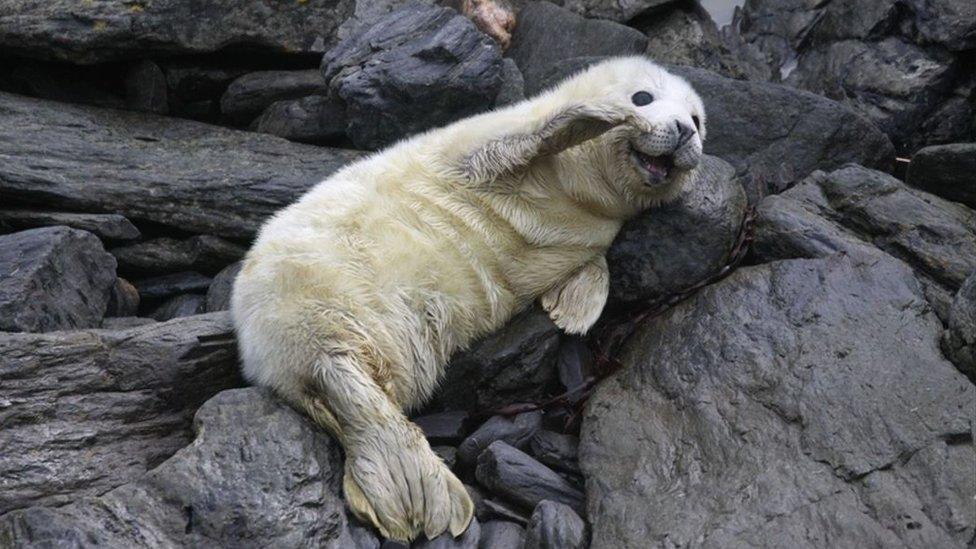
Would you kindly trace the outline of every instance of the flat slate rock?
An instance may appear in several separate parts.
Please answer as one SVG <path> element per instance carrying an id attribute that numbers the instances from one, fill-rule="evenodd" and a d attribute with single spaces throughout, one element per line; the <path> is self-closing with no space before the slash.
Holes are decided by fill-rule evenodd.
<path id="1" fill-rule="evenodd" d="M 947 358 L 954 362 L 958 368 L 976 383 L 976 270 L 966 280 L 953 300 L 948 316 L 947 329 L 942 341 Z"/>
<path id="2" fill-rule="evenodd" d="M 926 301 L 911 268 L 879 252 L 855 252 L 818 259 L 781 261 L 741 269 L 643 325 L 620 357 L 625 368 L 598 387 L 586 410 L 580 447 L 594 547 L 636 548 L 685 546 L 712 547 L 965 547 L 974 536 L 976 485 L 972 483 L 975 387 L 942 356 L 938 343 L 943 328 Z"/>
<path id="3" fill-rule="evenodd" d="M 68 105 L 0 93 L 0 109 L 4 114 L 4 124 L 0 125 L 0 192 L 11 205 L 16 203 L 92 213 L 118 213 L 134 221 L 147 220 L 184 232 L 248 239 L 254 235 L 263 220 L 348 162 L 359 157 L 361 153 L 297 144 L 270 136 L 215 127 L 195 122 L 146 114 Z"/>
<path id="4" fill-rule="evenodd" d="M 110 249 L 110 253 L 116 258 L 120 275 L 157 275 L 188 270 L 192 270 L 208 274 L 214 274 L 243 257 L 246 252 L 245 247 L 212 235 L 200 235 L 181 240 L 167 237 L 161 237 Z"/>
<path id="5" fill-rule="evenodd" d="M 293 141 L 316 144 L 333 142 L 343 139 L 346 135 L 347 118 L 344 104 L 339 100 L 320 95 L 311 95 L 303 98 L 277 101 L 266 108 L 249 126 L 252 131 L 274 135 Z"/>
<path id="6" fill-rule="evenodd" d="M 240 385 L 231 321 L 225 312 L 114 331 L 102 330 L 56 332 L 49 334 L 0 334 L 0 422 L 5 436 L 0 437 L 0 513 L 33 505 L 63 505 L 89 495 L 98 495 L 134 479 L 190 442 L 189 428 L 192 416 L 201 403 L 220 390 Z M 10 546 L 4 542 L 0 533 L 0 546 Z"/>
<path id="7" fill-rule="evenodd" d="M 134 283 L 142 299 L 161 299 L 188 292 L 205 293 L 211 285 L 212 279 L 194 271 L 182 272 L 139 280 Z"/>
<path id="8" fill-rule="evenodd" d="M 127 241 L 136 239 L 140 237 L 140 232 L 126 217 L 115 214 L 91 214 L 64 212 L 53 212 L 33 210 L 6 210 L 0 210 L 0 228 L 9 231 L 51 226 L 65 226 L 90 232 L 104 241 Z"/>
<path id="9" fill-rule="evenodd" d="M 526 509 L 533 509 L 542 500 L 550 500 L 566 504 L 582 514 L 584 507 L 584 497 L 582 492 L 550 469 L 523 452 L 502 441 L 495 441 L 479 456 L 476 472 L 477 480 L 490 491 Z"/>
<path id="10" fill-rule="evenodd" d="M 521 549 L 584 549 L 588 546 L 586 524 L 573 509 L 564 504 L 551 501 L 543 501 L 538 504 L 533 512 L 526 529 L 525 542 Z"/>
<path id="11" fill-rule="evenodd" d="M 906 176 L 906 182 L 913 187 L 932 193 L 946 199 L 965 204 L 971 208 L 976 208 L 976 143 L 956 143 L 958 144 L 939 145 L 923 148 L 912 157 Z"/>
<path id="12" fill-rule="evenodd" d="M 200 294 L 181 294 L 168 299 L 164 302 L 151 313 L 150 317 L 159 322 L 205 313 L 206 297 Z"/>
<path id="13" fill-rule="evenodd" d="M 525 538 L 525 530 L 520 526 L 512 522 L 502 521 L 496 521 L 485 522 L 481 527 L 481 534 L 479 542 L 479 549 L 522 549 Z"/>
<path id="14" fill-rule="evenodd" d="M 890 175 L 858 166 L 848 166 L 830 173 L 818 172 L 783 194 L 766 197 L 758 207 L 753 253 L 762 260 L 820 257 L 842 251 L 846 252 L 864 248 L 879 249 L 911 266 L 922 283 L 927 297 L 941 318 L 946 319 L 952 297 L 976 266 L 976 212 L 966 207 L 911 188 Z"/>
<path id="15" fill-rule="evenodd" d="M 314 69 L 304 70 L 284 71 L 284 70 L 252 72 L 241 76 L 230 83 L 220 99 L 220 109 L 223 114 L 233 119 L 251 119 L 277 101 L 300 98 L 305 96 L 327 94 L 328 87 L 320 71 Z"/>
<path id="16" fill-rule="evenodd" d="M 334 40 L 339 26 L 353 11 L 355 2 L 328 0 L 271 3 L 231 0 L 203 9 L 192 0 L 158 0 L 137 4 L 113 2 L 78 2 L 67 0 L 36 2 L 28 0 L 7 1 L 0 17 L 0 51 L 45 59 L 56 59 L 88 64 L 114 60 L 143 57 L 149 54 L 189 54 L 238 49 L 244 51 L 287 54 L 322 53 Z"/>
<path id="17" fill-rule="evenodd" d="M 27 332 L 44 332 L 64 329 L 97 327 L 104 316 L 116 278 L 116 261 L 104 249 L 97 237 L 87 232 L 61 226 L 35 229 L 0 236 L 0 331 Z"/>
<path id="18" fill-rule="evenodd" d="M 220 271 L 214 278 L 207 290 L 206 299 L 206 311 L 211 312 L 229 310 L 234 281 L 242 266 L 242 262 L 236 262 Z"/>
<path id="19" fill-rule="evenodd" d="M 196 436 L 192 444 L 140 478 L 97 497 L 85 498 L 60 508 L 33 507 L 0 515 L 0 545 L 14 548 L 59 545 L 121 547 L 321 547 L 331 549 L 355 547 L 340 496 L 343 470 L 339 445 L 302 416 L 257 388 L 224 391 L 206 402 L 195 415 L 192 426 Z"/>

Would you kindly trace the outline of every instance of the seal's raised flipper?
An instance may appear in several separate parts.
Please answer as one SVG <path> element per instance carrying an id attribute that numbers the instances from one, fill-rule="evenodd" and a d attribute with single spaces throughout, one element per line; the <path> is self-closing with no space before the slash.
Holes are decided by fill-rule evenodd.
<path id="1" fill-rule="evenodd" d="M 508 126 L 487 138 L 462 155 L 458 167 L 469 183 L 477 185 L 485 183 L 528 166 L 537 158 L 553 155 L 601 135 L 607 131 L 628 121 L 633 111 L 607 104 L 572 104 L 552 110 L 541 109 L 538 105 L 546 103 L 547 97 L 542 97 L 522 108 L 514 109 L 501 118 L 509 122 Z"/>

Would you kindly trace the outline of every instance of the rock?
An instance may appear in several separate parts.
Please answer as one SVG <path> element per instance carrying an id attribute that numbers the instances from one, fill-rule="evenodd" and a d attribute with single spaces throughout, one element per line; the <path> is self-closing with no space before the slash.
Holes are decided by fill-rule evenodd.
<path id="1" fill-rule="evenodd" d="M 976 390 L 938 351 L 941 323 L 931 312 L 911 268 L 881 253 L 854 253 L 812 260 L 789 260 L 743 268 L 641 326 L 620 357 L 625 368 L 598 387 L 586 410 L 580 446 L 594 547 L 700 546 L 821 547 L 914 546 L 963 547 L 973 537 L 976 513 L 971 504 L 976 488 L 969 479 L 975 454 L 971 436 Z"/>
<path id="2" fill-rule="evenodd" d="M 528 518 L 523 512 L 503 502 L 493 500 L 485 498 L 475 500 L 475 514 L 479 521 L 485 521 L 500 520 L 515 523 L 523 526 L 527 524 Z"/>
<path id="3" fill-rule="evenodd" d="M 140 232 L 130 221 L 123 216 L 114 214 L 87 214 L 60 212 L 49 212 L 33 210 L 0 210 L 0 228 L 7 231 L 11 231 L 50 226 L 65 226 L 93 233 L 101 239 L 107 241 L 127 241 L 139 238 Z"/>
<path id="4" fill-rule="evenodd" d="M 626 22 L 642 14 L 677 2 L 673 0 L 639 0 L 624 2 L 616 0 L 561 0 L 561 5 L 579 15 L 592 19 L 606 19 L 619 22 Z"/>
<path id="5" fill-rule="evenodd" d="M 135 282 L 135 286 L 143 299 L 161 299 L 187 292 L 205 292 L 211 284 L 211 279 L 199 273 L 192 271 L 183 272 L 144 279 Z"/>
<path id="6" fill-rule="evenodd" d="M 481 525 L 481 532 L 478 549 L 522 549 L 525 538 L 525 532 L 523 528 L 513 522 L 501 521 L 491 521 Z"/>
<path id="7" fill-rule="evenodd" d="M 97 545 L 112 547 L 242 547 L 313 547 L 346 548 L 355 543 L 348 527 L 343 504 L 339 496 L 343 468 L 339 445 L 300 415 L 259 389 L 250 388 L 226 391 L 211 399 L 197 413 L 193 422 L 196 439 L 191 444 L 141 478 L 98 497 L 87 498 L 59 508 L 32 507 L 0 516 L 0 544 L 15 546 L 46 546 L 52 544 Z"/>
<path id="8" fill-rule="evenodd" d="M 370 529 L 366 527 L 354 522 L 354 519 L 349 519 L 348 528 L 353 544 L 353 549 L 380 549 L 380 542 Z"/>
<path id="9" fill-rule="evenodd" d="M 583 512 L 583 493 L 554 472 L 523 452 L 501 441 L 495 441 L 479 456 L 476 472 L 476 476 L 479 482 L 493 492 L 527 509 L 532 509 L 542 500 L 550 500 L 567 504 L 579 513 Z"/>
<path id="10" fill-rule="evenodd" d="M 457 449 L 451 446 L 432 446 L 432 451 L 446 464 L 449 469 L 453 469 L 457 461 Z"/>
<path id="11" fill-rule="evenodd" d="M 229 310 L 230 306 L 230 300 L 234 282 L 242 265 L 241 261 L 228 266 L 219 272 L 214 278 L 207 291 L 206 298 L 206 312 L 212 312 L 225 310 Z"/>
<path id="12" fill-rule="evenodd" d="M 453 538 L 450 533 L 445 533 L 438 536 L 432 540 L 422 539 L 412 545 L 413 549 L 478 549 L 481 530 L 478 520 L 473 518 L 469 526 L 462 535 L 457 538 Z"/>
<path id="13" fill-rule="evenodd" d="M 542 425 L 542 411 L 535 411 L 517 415 L 512 419 L 502 416 L 493 416 L 462 442 L 458 448 L 458 456 L 462 464 L 469 467 L 474 466 L 480 454 L 494 441 L 501 440 L 516 448 L 523 449 L 527 447 L 529 442 Z"/>
<path id="14" fill-rule="evenodd" d="M 4 378 L 0 407 L 0 421 L 4 426 L 0 471 L 0 513 L 33 505 L 61 506 L 85 496 L 98 495 L 131 480 L 163 461 L 189 442 L 188 428 L 193 414 L 201 403 L 220 390 L 240 385 L 231 321 L 224 312 L 116 331 L 68 331 L 45 334 L 0 334 L 0 377 Z M 7 534 L 0 533 L 1 546 L 16 546 L 4 541 Z"/>
<path id="15" fill-rule="evenodd" d="M 15 204 L 42 205 L 46 209 L 62 209 L 96 213 L 118 213 L 133 221 L 147 220 L 182 231 L 246 239 L 252 237 L 263 220 L 360 154 L 291 143 L 270 136 L 224 129 L 194 122 L 144 114 L 66 105 L 0 93 L 0 108 L 4 113 L 4 124 L 0 125 L 0 190 L 7 209 Z"/>
<path id="16" fill-rule="evenodd" d="M 560 341 L 559 330 L 542 309 L 534 308 L 515 318 L 503 329 L 477 342 L 468 349 L 453 356 L 442 381 L 432 400 L 431 408 L 454 410 L 462 409 L 474 413 L 483 413 L 492 409 L 517 402 L 537 402 L 552 394 L 558 394 L 559 385 L 555 363 Z"/>
<path id="17" fill-rule="evenodd" d="M 317 144 L 339 141 L 344 137 L 347 123 L 344 105 L 339 101 L 322 96 L 313 95 L 297 99 L 278 101 L 270 105 L 251 125 L 251 131 L 266 133 L 294 141 Z"/>
<path id="18" fill-rule="evenodd" d="M 889 139 L 865 117 L 838 103 L 813 94 L 779 85 L 730 79 L 705 70 L 686 67 L 667 67 L 670 71 L 688 80 L 706 104 L 707 126 L 706 153 L 720 158 L 732 164 L 752 203 L 767 194 L 780 192 L 817 169 L 836 169 L 847 163 L 856 163 L 869 167 L 885 170 L 891 169 L 894 161 L 894 151 Z M 601 59 L 588 57 L 567 60 L 550 68 L 545 82 L 553 83 Z"/>
<path id="19" fill-rule="evenodd" d="M 282 71 L 264 71 L 249 73 L 239 77 L 229 84 L 220 101 L 221 112 L 232 119 L 243 122 L 251 119 L 277 101 L 296 99 L 311 95 L 328 94 L 328 88 L 319 70 L 310 70 Z"/>
<path id="20" fill-rule="evenodd" d="M 131 110 L 161 114 L 167 114 L 169 110 L 168 94 L 166 78 L 161 68 L 151 60 L 141 60 L 129 69 L 125 79 L 126 101 L 126 106 Z"/>
<path id="21" fill-rule="evenodd" d="M 856 166 L 850 166 L 828 173 L 816 172 L 799 185 L 780 195 L 767 197 L 758 207 L 753 253 L 764 261 L 802 257 L 821 257 L 841 251 L 850 252 L 862 249 L 879 249 L 903 261 L 913 268 L 923 285 L 927 296 L 941 318 L 946 318 L 951 297 L 976 267 L 976 213 L 965 207 L 913 189 L 889 175 Z"/>
<path id="22" fill-rule="evenodd" d="M 576 474 L 581 472 L 578 461 L 578 452 L 579 438 L 573 435 L 559 433 L 551 431 L 544 430 L 536 433 L 530 441 L 530 452 L 536 459 L 558 471 Z"/>
<path id="23" fill-rule="evenodd" d="M 740 184 L 733 180 L 736 170 L 730 165 L 717 157 L 705 156 L 699 166 L 700 176 L 686 188 L 676 201 L 651 210 L 625 224 L 607 254 L 610 271 L 610 302 L 629 302 L 655 299 L 683 290 L 717 272 L 728 262 L 731 250 L 737 242 L 747 205 L 746 196 Z"/>
<path id="24" fill-rule="evenodd" d="M 948 316 L 947 328 L 942 340 L 942 347 L 947 357 L 971 380 L 976 382 L 976 271 L 974 271 L 963 284 L 953 300 Z"/>
<path id="25" fill-rule="evenodd" d="M 487 110 L 492 106 L 501 86 L 502 64 L 499 48 L 467 19 L 450 9 L 415 4 L 394 11 L 378 20 L 359 34 L 343 41 L 325 55 L 322 61 L 322 73 L 332 93 L 346 103 L 347 133 L 357 148 L 370 149 L 380 148 L 407 136 Z"/>
<path id="26" fill-rule="evenodd" d="M 242 258 L 247 251 L 244 247 L 215 236 L 199 235 L 182 240 L 166 237 L 162 237 L 120 247 L 112 248 L 110 252 L 118 262 L 118 268 L 121 273 L 128 275 L 162 274 L 188 270 L 193 270 L 209 274 L 214 274 Z"/>
<path id="27" fill-rule="evenodd" d="M 128 316 L 124 317 L 108 317 L 102 320 L 101 329 L 114 330 L 120 330 L 154 324 L 158 322 L 151 318 Z"/>
<path id="28" fill-rule="evenodd" d="M 525 99 L 524 90 L 524 78 L 516 63 L 510 58 L 505 58 L 502 65 L 501 80 L 502 82 L 498 94 L 495 99 L 495 106 L 500 107 L 516 103 Z"/>
<path id="29" fill-rule="evenodd" d="M 586 536 L 586 525 L 573 509 L 561 503 L 550 501 L 543 501 L 538 504 L 533 512 L 526 529 L 525 542 L 522 549 L 584 549 L 588 546 Z"/>
<path id="30" fill-rule="evenodd" d="M 548 2 L 541 1 L 529 3 L 521 10 L 510 48 L 506 54 L 516 62 L 524 77 L 525 95 L 532 96 L 555 82 L 544 79 L 556 62 L 577 57 L 622 55 L 643 53 L 647 46 L 647 38 L 637 30 L 609 21 L 589 20 Z"/>
<path id="31" fill-rule="evenodd" d="M 906 177 L 906 182 L 913 187 L 926 191 L 946 199 L 965 204 L 972 208 L 976 208 L 976 143 L 960 143 L 927 147 L 917 152 L 912 158 Z"/>
<path id="32" fill-rule="evenodd" d="M 181 294 L 168 299 L 151 313 L 150 317 L 158 321 L 163 321 L 204 313 L 206 297 L 199 294 Z"/>
<path id="33" fill-rule="evenodd" d="M 468 419 L 468 413 L 464 411 L 447 411 L 414 418 L 413 422 L 421 428 L 428 439 L 433 442 L 450 444 L 460 442 L 464 437 L 466 432 L 465 425 Z"/>
<path id="34" fill-rule="evenodd" d="M 0 236 L 0 330 L 19 332 L 43 332 L 66 329 L 96 327 L 100 324 L 106 310 L 112 288 L 116 280 L 115 261 L 104 249 L 100 241 L 90 233 L 66 227 L 46 227 Z"/>
<path id="35" fill-rule="evenodd" d="M 140 301 L 140 296 L 138 290 L 128 280 L 121 278 L 117 278 L 115 283 L 111 289 L 105 313 L 105 317 L 127 317 L 136 316 L 138 312 Z M 104 321 L 102 325 L 104 328 Z"/>
<path id="36" fill-rule="evenodd" d="M 220 9 L 201 10 L 189 0 L 165 0 L 142 4 L 136 10 L 129 5 L 114 2 L 81 4 L 67 0 L 37 3 L 26 0 L 13 0 L 7 4 L 0 22 L 0 49 L 7 53 L 45 59 L 56 59 L 86 64 L 156 55 L 195 54 L 217 51 L 274 54 L 304 54 L 321 53 L 333 42 L 339 26 L 352 10 L 354 2 L 317 0 L 298 3 L 265 4 L 236 0 L 221 4 Z"/>
<path id="37" fill-rule="evenodd" d="M 10 72 L 3 85 L 3 90 L 40 98 L 69 103 L 121 109 L 126 108 L 125 100 L 120 94 L 122 86 L 104 69 L 95 67 L 83 68 L 55 63 L 36 62 L 20 59 Z"/>
<path id="38" fill-rule="evenodd" d="M 225 63 L 205 63 L 195 60 L 168 60 L 163 62 L 161 66 L 166 77 L 168 92 L 171 98 L 183 103 L 191 103 L 208 100 L 219 100 L 232 81 L 254 70 L 244 67 L 236 66 L 229 66 Z"/>

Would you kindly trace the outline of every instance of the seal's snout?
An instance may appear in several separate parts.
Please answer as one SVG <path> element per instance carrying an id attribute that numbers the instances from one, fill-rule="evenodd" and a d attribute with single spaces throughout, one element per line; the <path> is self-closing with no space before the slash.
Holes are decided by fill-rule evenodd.
<path id="1" fill-rule="evenodd" d="M 676 151 L 686 144 L 695 134 L 697 130 L 679 121 L 675 121 L 678 134 L 677 143 L 674 150 Z"/>

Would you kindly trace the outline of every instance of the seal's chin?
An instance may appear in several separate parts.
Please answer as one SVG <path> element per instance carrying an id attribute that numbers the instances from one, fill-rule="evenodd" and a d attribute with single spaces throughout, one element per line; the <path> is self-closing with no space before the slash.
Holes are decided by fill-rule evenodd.
<path id="1" fill-rule="evenodd" d="M 674 158 L 671 154 L 652 156 L 644 153 L 638 150 L 632 145 L 630 145 L 630 156 L 632 161 L 644 177 L 645 184 L 652 187 L 664 184 L 675 169 Z"/>

